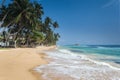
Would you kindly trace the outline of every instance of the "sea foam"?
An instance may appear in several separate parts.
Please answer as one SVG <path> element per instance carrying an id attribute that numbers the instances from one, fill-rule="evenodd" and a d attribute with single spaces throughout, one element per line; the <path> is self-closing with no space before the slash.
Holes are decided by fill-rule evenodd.
<path id="1" fill-rule="evenodd" d="M 81 56 L 81 59 L 88 60 L 96 64 L 101 65 L 107 66 L 112 69 L 116 70 L 120 70 L 120 68 L 115 67 L 109 64 L 109 63 L 97 61 L 94 60 L 89 58 L 85 55 L 80 54 L 79 56 Z M 61 49 L 58 51 L 65 53 L 67 53 L 74 56 L 78 56 L 78 54 L 74 54 L 74 53 L 66 49 Z"/>
<path id="2" fill-rule="evenodd" d="M 119 80 L 120 78 L 119 73 L 120 75 L 120 72 L 117 70 L 120 70 L 119 68 L 114 67 L 107 63 L 103 62 L 96 61 L 92 59 L 85 55 L 81 54 L 77 54 L 70 51 L 66 49 L 60 49 L 53 51 L 45 52 L 49 57 L 47 58 L 52 58 L 52 61 L 48 64 L 43 65 L 36 68 L 35 70 L 43 74 L 43 78 L 46 80 L 54 80 L 51 78 L 56 78 L 60 77 L 60 80 L 79 80 L 83 79 L 84 80 L 88 80 L 88 77 L 91 80 Z"/>

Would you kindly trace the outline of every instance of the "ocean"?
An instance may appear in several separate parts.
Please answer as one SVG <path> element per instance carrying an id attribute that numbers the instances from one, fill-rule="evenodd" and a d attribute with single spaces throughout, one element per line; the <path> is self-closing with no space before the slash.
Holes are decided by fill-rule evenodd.
<path id="1" fill-rule="evenodd" d="M 120 69 L 120 45 L 83 45 L 79 46 L 71 45 L 67 45 L 59 48 L 64 49 L 65 49 L 69 50 L 74 53 L 82 54 L 88 56 L 89 54 L 89 58 L 91 55 L 91 58 L 95 60 L 109 63 L 113 63 L 119 66 Z"/>
<path id="2" fill-rule="evenodd" d="M 120 80 L 120 45 L 66 45 L 64 46 L 60 46 L 56 49 L 51 51 L 45 51 L 45 55 L 46 53 L 48 55 L 47 59 L 50 61 L 49 64 L 44 64 L 46 65 L 39 66 L 36 68 L 35 69 L 36 71 L 43 74 L 42 77 L 43 75 L 44 80 Z"/>

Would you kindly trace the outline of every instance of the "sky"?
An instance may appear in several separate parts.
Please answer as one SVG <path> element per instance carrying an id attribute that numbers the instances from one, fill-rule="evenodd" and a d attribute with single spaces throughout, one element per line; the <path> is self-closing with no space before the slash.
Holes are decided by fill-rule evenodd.
<path id="1" fill-rule="evenodd" d="M 55 21 L 56 21 L 59 23 L 59 27 L 57 30 L 58 33 L 60 33 L 61 37 L 59 41 L 58 42 L 59 45 L 74 44 L 78 43 L 79 44 L 116 44 L 120 44 L 120 0 L 35 0 L 41 3 L 44 9 L 44 13 L 45 13 L 43 17 L 49 16 L 50 17 Z M 10 0 L 6 0 L 8 4 L 9 1 Z M 34 0 L 30 0 L 32 1 Z"/>

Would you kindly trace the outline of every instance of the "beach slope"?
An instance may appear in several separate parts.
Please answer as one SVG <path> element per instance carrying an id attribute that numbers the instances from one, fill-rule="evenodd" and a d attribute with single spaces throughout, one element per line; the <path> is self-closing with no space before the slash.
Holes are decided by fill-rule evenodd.
<path id="1" fill-rule="evenodd" d="M 38 78 L 34 71 L 32 71 L 32 69 L 39 65 L 44 64 L 45 64 L 48 62 L 43 58 L 47 55 L 42 54 L 42 50 L 47 50 L 52 48 L 50 47 L 40 47 L 36 48 L 25 48 L 21 49 L 21 48 L 16 49 L 4 50 L 0 50 L 0 80 L 38 80 Z"/>

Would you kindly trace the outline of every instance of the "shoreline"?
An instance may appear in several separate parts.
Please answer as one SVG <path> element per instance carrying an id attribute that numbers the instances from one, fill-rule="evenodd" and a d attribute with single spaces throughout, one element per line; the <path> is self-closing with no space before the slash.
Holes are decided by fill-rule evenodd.
<path id="1" fill-rule="evenodd" d="M 56 48 L 56 46 L 52 46 L 48 47 L 42 46 L 43 47 L 31 48 L 19 48 L 13 49 L 15 48 L 8 50 L 0 50 L 0 80 L 39 80 L 40 78 L 40 80 L 43 78 L 39 75 L 41 74 L 39 73 L 34 70 L 33 69 L 43 64 L 46 64 L 50 61 L 48 61 L 44 58 L 48 55 L 43 54 L 43 51 L 54 49 Z"/>
<path id="2" fill-rule="evenodd" d="M 112 75 L 114 74 L 115 80 L 120 78 L 118 77 L 117 79 L 117 77 L 120 73 L 116 70 L 109 68 L 108 65 L 102 63 L 96 64 L 96 61 L 91 61 L 92 59 L 89 60 L 88 58 L 82 55 L 75 54 L 65 50 L 58 52 L 60 51 L 55 50 L 56 46 L 44 47 L 46 46 L 40 46 L 42 47 L 32 48 L 19 48 L 1 51 L 0 52 L 0 80 L 48 80 L 49 78 L 53 80 L 64 80 L 62 79 L 71 80 L 77 80 L 81 79 L 86 80 L 88 79 L 85 77 L 89 77 L 91 79 L 93 78 L 89 76 L 93 76 L 94 79 L 100 80 L 100 78 L 107 80 L 108 79 L 114 79 L 111 75 Z M 76 70 L 79 71 L 76 73 Z M 87 73 L 91 73 L 92 74 L 87 74 Z M 101 77 L 99 75 L 100 73 L 101 75 Z M 74 73 L 75 73 L 75 74 L 71 74 Z M 104 65 L 101 65 L 102 64 Z"/>
<path id="3" fill-rule="evenodd" d="M 48 64 L 42 65 L 43 66 L 38 66 L 36 69 L 37 72 L 42 73 L 44 77 L 42 78 L 45 78 L 41 80 L 49 80 L 47 79 L 56 80 L 65 80 L 63 79 L 68 80 L 88 80 L 88 78 L 94 80 L 102 80 L 100 79 L 107 80 L 119 80 L 120 78 L 119 74 L 120 74 L 119 70 L 117 69 L 113 69 L 107 64 L 103 62 L 100 62 L 100 63 L 96 61 L 91 60 L 93 59 L 88 59 L 88 58 L 84 56 L 79 54 L 71 53 L 70 51 L 66 50 L 62 49 L 64 50 L 59 50 L 58 52 L 56 51 L 51 51 L 46 53 L 49 57 L 50 55 L 49 59 L 53 58 L 53 61 Z"/>

